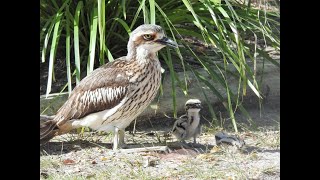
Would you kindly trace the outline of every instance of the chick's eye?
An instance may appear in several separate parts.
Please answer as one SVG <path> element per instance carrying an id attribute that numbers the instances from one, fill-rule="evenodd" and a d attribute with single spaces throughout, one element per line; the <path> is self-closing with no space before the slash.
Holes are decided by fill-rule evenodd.
<path id="1" fill-rule="evenodd" d="M 153 38 L 153 36 L 149 34 L 146 34 L 143 36 L 145 40 L 152 40 Z"/>

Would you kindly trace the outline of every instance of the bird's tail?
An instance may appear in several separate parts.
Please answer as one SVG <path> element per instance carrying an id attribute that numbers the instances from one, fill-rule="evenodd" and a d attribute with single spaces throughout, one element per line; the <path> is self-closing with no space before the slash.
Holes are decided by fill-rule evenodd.
<path id="1" fill-rule="evenodd" d="M 57 128 L 56 122 L 54 121 L 53 120 L 54 116 L 50 116 L 40 115 L 40 143 L 41 145 L 46 143 L 55 136 Z"/>

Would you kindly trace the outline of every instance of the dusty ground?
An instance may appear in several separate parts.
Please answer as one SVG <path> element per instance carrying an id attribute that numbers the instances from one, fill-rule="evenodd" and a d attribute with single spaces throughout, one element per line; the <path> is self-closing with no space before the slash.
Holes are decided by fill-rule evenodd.
<path id="1" fill-rule="evenodd" d="M 188 149 L 182 148 L 178 142 L 170 136 L 165 136 L 171 127 L 173 121 L 169 119 L 162 119 L 162 121 L 169 121 L 168 126 L 144 126 L 138 123 L 134 135 L 131 130 L 126 132 L 126 141 L 130 148 L 160 146 L 169 146 L 169 152 L 142 152 L 138 153 L 116 152 L 112 151 L 111 134 L 103 134 L 95 132 L 90 132 L 86 133 L 81 136 L 77 134 L 70 134 L 58 137 L 53 140 L 40 149 L 40 159 L 41 179 L 280 179 L 280 110 L 279 103 L 267 103 L 261 112 L 254 106 L 248 110 L 256 124 L 256 127 L 248 126 L 245 120 L 238 114 L 241 132 L 238 134 L 245 140 L 246 144 L 241 150 L 231 146 L 216 146 L 214 134 L 222 129 L 210 126 L 208 123 L 202 122 L 204 131 L 198 139 L 199 144 L 192 148 Z M 230 129 L 228 123 L 222 125 L 226 130 Z M 153 121 L 160 121 L 158 118 Z"/>

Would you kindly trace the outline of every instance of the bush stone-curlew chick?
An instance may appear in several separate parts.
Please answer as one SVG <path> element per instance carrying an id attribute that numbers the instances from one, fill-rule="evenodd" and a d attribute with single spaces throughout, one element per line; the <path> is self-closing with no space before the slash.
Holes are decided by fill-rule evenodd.
<path id="1" fill-rule="evenodd" d="M 200 116 L 199 112 L 202 108 L 200 99 L 190 99 L 186 102 L 185 106 L 186 114 L 180 117 L 179 118 L 179 119 L 175 121 L 172 132 L 175 137 L 179 140 L 183 142 L 193 137 L 194 142 L 196 145 L 196 139 L 201 133 Z"/>

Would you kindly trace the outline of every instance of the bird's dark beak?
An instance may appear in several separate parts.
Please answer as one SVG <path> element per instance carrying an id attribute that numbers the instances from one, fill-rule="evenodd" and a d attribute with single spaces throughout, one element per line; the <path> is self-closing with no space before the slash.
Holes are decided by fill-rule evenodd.
<path id="1" fill-rule="evenodd" d="M 175 48 L 178 48 L 178 44 L 172 40 L 166 37 L 161 38 L 163 39 L 157 39 L 155 42 L 165 45 Z"/>
<path id="2" fill-rule="evenodd" d="M 197 103 L 193 104 L 188 104 L 186 105 L 187 109 L 185 110 L 190 109 L 192 109 L 190 108 L 195 109 L 202 109 L 203 107 L 200 103 Z"/>
<path id="3" fill-rule="evenodd" d="M 197 103 L 193 105 L 195 106 L 193 107 L 201 109 L 204 107 L 199 103 Z"/>

